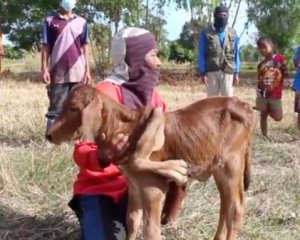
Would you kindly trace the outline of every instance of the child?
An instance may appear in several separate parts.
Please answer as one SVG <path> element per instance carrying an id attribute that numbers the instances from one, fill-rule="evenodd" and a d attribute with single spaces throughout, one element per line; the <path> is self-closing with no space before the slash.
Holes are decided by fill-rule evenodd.
<path id="1" fill-rule="evenodd" d="M 294 59 L 294 66 L 296 67 L 297 71 L 293 85 L 292 89 L 295 91 L 295 103 L 294 110 L 297 114 L 298 112 L 298 118 L 297 123 L 299 132 L 300 134 L 300 47 L 298 47 L 295 53 Z"/>
<path id="2" fill-rule="evenodd" d="M 283 116 L 281 99 L 282 95 L 283 83 L 284 79 L 287 75 L 287 68 L 284 56 L 274 53 L 274 45 L 271 39 L 263 37 L 257 40 L 257 46 L 261 54 L 264 58 L 258 65 L 257 71 L 258 77 L 256 107 L 261 113 L 260 116 L 260 120 L 261 130 L 264 137 L 268 138 L 268 132 L 267 121 L 268 115 L 276 121 L 280 121 Z"/>
<path id="3" fill-rule="evenodd" d="M 74 152 L 74 159 L 79 168 L 79 173 L 74 184 L 74 196 L 69 205 L 75 212 L 79 220 L 81 228 L 82 239 L 89 240 L 122 240 L 126 238 L 127 183 L 126 180 L 122 175 L 118 167 L 113 164 L 102 170 L 98 163 L 98 157 L 100 154 L 100 161 L 106 157 L 113 159 L 122 149 L 126 140 L 126 136 L 119 135 L 114 145 L 116 147 L 109 152 L 101 152 L 98 156 L 98 148 L 94 143 L 88 142 L 77 143 Z M 154 89 L 158 81 L 158 70 L 161 63 L 157 55 L 158 52 L 155 38 L 149 31 L 138 28 L 126 28 L 115 36 L 112 45 L 112 58 L 114 70 L 106 80 L 98 84 L 96 88 L 101 91 L 107 94 L 118 102 L 134 109 L 141 106 L 150 105 L 154 107 L 161 107 L 164 111 L 167 108 L 165 104 Z M 178 187 L 171 193 L 176 195 L 168 198 L 173 201 L 167 207 L 168 211 L 175 203 L 181 206 L 181 201 L 186 193 L 178 191 Z"/>

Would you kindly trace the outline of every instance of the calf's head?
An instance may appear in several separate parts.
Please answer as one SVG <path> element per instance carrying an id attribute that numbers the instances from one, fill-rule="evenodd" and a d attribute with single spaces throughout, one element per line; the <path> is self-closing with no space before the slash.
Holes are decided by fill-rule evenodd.
<path id="1" fill-rule="evenodd" d="M 100 127 L 101 113 L 103 104 L 100 98 L 97 93 L 96 89 L 90 86 L 86 85 L 80 85 L 73 88 L 65 102 L 61 111 L 52 127 L 49 128 L 46 132 L 46 139 L 51 142 L 55 144 L 59 144 L 65 141 L 79 139 L 86 141 L 94 141 L 94 135 Z"/>

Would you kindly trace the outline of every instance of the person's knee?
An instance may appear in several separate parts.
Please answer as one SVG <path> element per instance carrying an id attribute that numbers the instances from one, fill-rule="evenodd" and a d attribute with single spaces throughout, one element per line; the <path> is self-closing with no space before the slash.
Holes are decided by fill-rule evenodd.
<path id="1" fill-rule="evenodd" d="M 270 115 L 274 121 L 281 121 L 283 117 L 283 115 L 281 111 L 276 111 L 278 112 L 274 112 L 270 113 Z"/>
<path id="2" fill-rule="evenodd" d="M 278 121 L 277 122 L 282 120 L 283 116 L 281 115 L 277 115 L 279 116 L 274 116 L 272 117 L 274 121 Z"/>

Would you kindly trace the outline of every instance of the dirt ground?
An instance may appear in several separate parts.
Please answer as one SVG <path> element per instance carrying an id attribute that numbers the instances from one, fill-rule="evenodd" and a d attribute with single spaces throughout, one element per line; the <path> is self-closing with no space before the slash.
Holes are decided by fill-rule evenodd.
<path id="1" fill-rule="evenodd" d="M 0 90 L 0 239 L 13 240 L 79 239 L 78 224 L 74 215 L 67 206 L 72 193 L 72 184 L 78 171 L 72 159 L 72 145 L 53 146 L 44 141 L 45 116 L 48 103 L 45 86 L 39 82 L 39 76 L 34 72 L 33 77 L 16 74 L 6 76 Z M 249 191 L 247 193 L 247 207 L 239 240 L 300 240 L 300 139 L 295 125 L 296 116 L 293 112 L 293 92 L 289 90 L 289 82 L 287 82 L 283 97 L 284 119 L 280 122 L 274 122 L 270 120 L 270 140 L 266 141 L 261 136 L 258 127 L 254 137 L 252 179 Z M 176 228 L 164 227 L 163 232 L 166 240 L 201 240 L 212 239 L 217 225 L 219 206 L 219 197 L 214 183 L 212 179 L 205 183 L 198 183 L 191 188 L 185 202 Z M 169 106 L 173 110 L 205 97 L 205 90 L 193 72 L 185 72 L 179 73 L 171 69 L 162 72 L 160 84 L 157 89 Z M 243 77 L 240 85 L 235 90 L 235 95 L 253 105 L 255 98 L 255 77 L 253 76 Z"/>

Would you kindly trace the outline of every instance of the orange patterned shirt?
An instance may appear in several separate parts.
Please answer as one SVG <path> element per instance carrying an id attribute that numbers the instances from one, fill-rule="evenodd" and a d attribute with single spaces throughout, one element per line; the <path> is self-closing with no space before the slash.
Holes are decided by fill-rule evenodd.
<path id="1" fill-rule="evenodd" d="M 258 64 L 257 72 L 258 74 L 257 95 L 260 97 L 264 98 L 268 98 L 281 99 L 284 79 L 287 75 L 287 67 L 286 62 L 284 56 L 283 56 L 279 54 L 274 54 L 271 60 L 267 60 L 265 59 Z"/>

